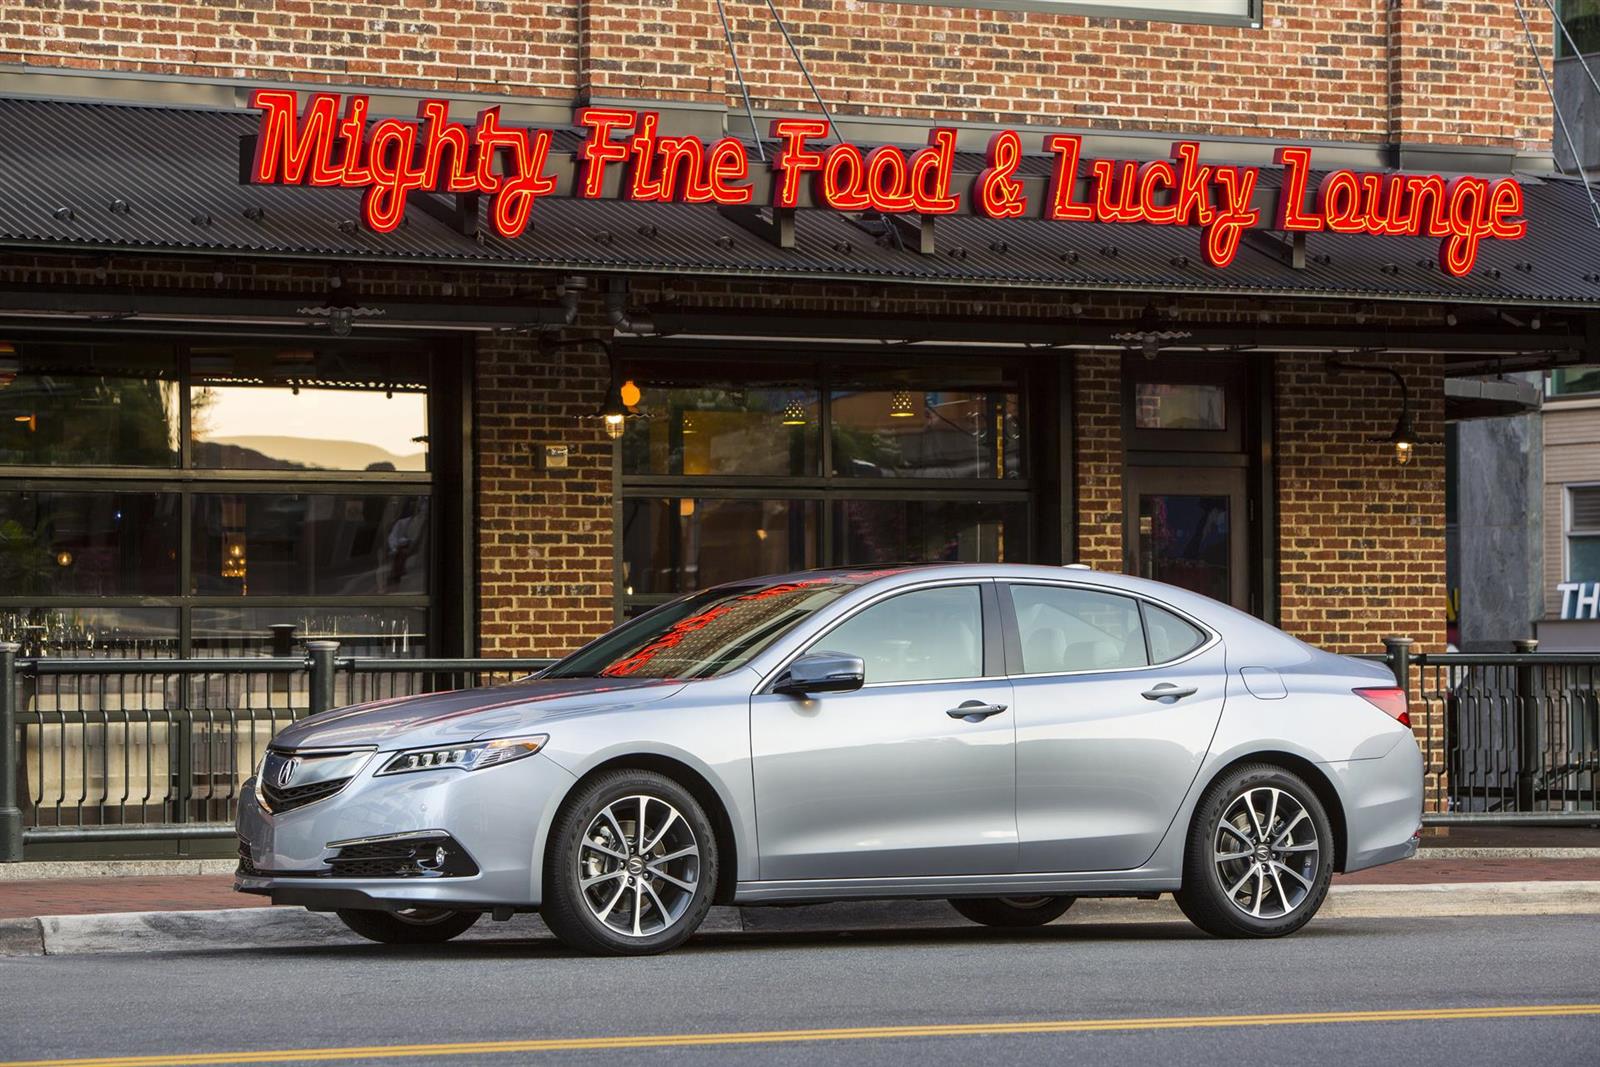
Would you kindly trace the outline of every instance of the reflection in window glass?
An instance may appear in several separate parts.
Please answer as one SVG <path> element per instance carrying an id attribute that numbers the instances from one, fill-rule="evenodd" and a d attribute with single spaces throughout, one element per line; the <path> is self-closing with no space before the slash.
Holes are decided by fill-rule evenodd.
<path id="1" fill-rule="evenodd" d="M 195 495 L 192 592 L 203 594 L 274 595 L 309 595 L 422 594 L 428 591 L 429 543 L 429 498 L 425 495 L 232 493 Z"/>
<path id="2" fill-rule="evenodd" d="M 1180 658 L 1204 643 L 1206 636 L 1204 632 L 1171 612 L 1145 602 L 1143 609 L 1152 663 L 1161 664 Z"/>
<path id="3" fill-rule="evenodd" d="M 1546 394 L 1554 397 L 1600 393 L 1600 367 L 1572 367 L 1552 370 L 1549 375 Z"/>
<path id="4" fill-rule="evenodd" d="M 1142 667 L 1148 662 L 1137 600 L 1080 588 L 1021 584 L 1010 587 L 1020 636 L 1024 672 L 1032 674 Z"/>
<path id="5" fill-rule="evenodd" d="M 1143 557 L 1139 574 L 1226 602 L 1230 599 L 1230 517 L 1228 497 L 1175 494 L 1140 495 L 1139 502 L 1139 540 Z"/>
<path id="6" fill-rule="evenodd" d="M 176 465 L 179 430 L 178 395 L 172 356 L 111 347 L 22 345 L 14 357 L 16 371 L 0 368 L 0 465 L 80 466 L 84 465 L 170 467 Z"/>
<path id="7" fill-rule="evenodd" d="M 739 579 L 804 569 L 817 564 L 817 502 L 802 500 L 686 498 L 635 498 L 624 502 L 622 534 L 625 596 L 673 595 Z"/>
<path id="8" fill-rule="evenodd" d="M 427 468 L 426 395 L 420 391 L 371 392 L 344 388 L 270 388 L 242 385 L 206 384 L 191 388 L 194 436 L 192 451 L 195 467 L 226 469 L 318 469 L 360 471 L 421 471 Z"/>
<path id="9" fill-rule="evenodd" d="M 832 397 L 832 438 L 834 474 L 841 476 L 868 478 L 906 477 L 978 479 L 1017 478 L 1020 474 L 1020 441 L 1017 396 L 1013 393 L 934 389 L 909 385 L 901 388 L 836 390 Z"/>
<path id="10" fill-rule="evenodd" d="M 1220 431 L 1227 429 L 1226 410 L 1226 390 L 1224 386 L 1198 383 L 1160 383 L 1140 382 L 1135 384 L 1135 425 L 1141 429 Z"/>
<path id="11" fill-rule="evenodd" d="M 167 595 L 178 593 L 178 495 L 172 494 L 117 492 L 0 492 L 0 595 L 70 596 Z"/>
<path id="12" fill-rule="evenodd" d="M 838 564 L 943 561 L 996 562 L 1026 558 L 1026 505 L 1021 502 L 986 502 L 979 500 L 843 500 L 834 504 L 834 551 Z"/>
<path id="13" fill-rule="evenodd" d="M 920 590 L 892 597 L 853 616 L 817 640 L 812 648 L 859 656 L 866 666 L 865 681 L 871 683 L 973 678 L 983 676 L 981 595 L 975 585 Z"/>
<path id="14" fill-rule="evenodd" d="M 192 619 L 192 640 L 195 656 L 240 656 L 302 653 L 305 640 L 337 640 L 340 644 L 339 655 L 397 657 L 418 657 L 426 653 L 427 608 L 353 607 L 241 607 L 194 608 Z"/>
<path id="15" fill-rule="evenodd" d="M 81 606 L 0 608 L 0 641 L 13 641 L 21 644 L 20 657 L 50 656 L 129 658 L 172 658 L 178 656 L 178 611 L 168 608 L 111 607 L 86 604 Z"/>
<path id="16" fill-rule="evenodd" d="M 820 407 L 818 389 L 806 385 L 754 381 L 749 383 L 657 386 L 642 382 L 640 400 L 634 409 L 642 418 L 628 420 L 622 444 L 623 472 L 631 474 L 808 476 L 817 474 Z"/>

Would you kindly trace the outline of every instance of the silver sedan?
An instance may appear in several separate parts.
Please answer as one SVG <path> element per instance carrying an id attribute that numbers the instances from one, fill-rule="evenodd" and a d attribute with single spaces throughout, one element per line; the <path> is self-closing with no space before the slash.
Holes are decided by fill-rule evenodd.
<path id="1" fill-rule="evenodd" d="M 566 943 L 589 953 L 642 954 L 667 950 L 689 938 L 714 902 L 755 906 L 867 898 L 944 897 L 969 920 L 1006 927 L 1049 923 L 1080 897 L 1172 894 L 1197 926 L 1220 937 L 1272 937 L 1296 931 L 1318 911 L 1333 875 L 1412 856 L 1422 813 L 1422 760 L 1409 725 L 1405 694 L 1383 666 L 1323 652 L 1227 606 L 1171 586 L 1083 569 L 995 564 L 813 571 L 741 582 L 688 595 L 624 624 L 535 677 L 505 686 L 392 700 L 321 714 L 282 731 L 244 792 L 238 819 L 241 859 L 236 888 L 286 904 L 336 912 L 354 931 L 383 942 L 446 941 L 480 919 L 536 910 Z"/>

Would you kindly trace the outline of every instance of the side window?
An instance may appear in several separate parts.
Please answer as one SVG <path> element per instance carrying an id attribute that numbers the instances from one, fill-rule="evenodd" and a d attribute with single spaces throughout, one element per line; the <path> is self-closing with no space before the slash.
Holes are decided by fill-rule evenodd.
<path id="1" fill-rule="evenodd" d="M 859 656 L 864 662 L 866 683 L 974 678 L 983 676 L 982 608 L 979 586 L 969 585 L 919 590 L 898 595 L 862 611 L 819 639 L 812 648 Z"/>
<path id="2" fill-rule="evenodd" d="M 1165 663 L 1182 657 L 1205 642 L 1206 634 L 1180 617 L 1164 609 L 1145 602 L 1143 609 L 1152 663 L 1158 664 Z"/>
<path id="3" fill-rule="evenodd" d="M 1018 584 L 1010 587 L 1019 630 L 1024 673 L 1030 674 L 1140 667 L 1148 663 L 1138 603 L 1129 597 L 1070 587 Z"/>

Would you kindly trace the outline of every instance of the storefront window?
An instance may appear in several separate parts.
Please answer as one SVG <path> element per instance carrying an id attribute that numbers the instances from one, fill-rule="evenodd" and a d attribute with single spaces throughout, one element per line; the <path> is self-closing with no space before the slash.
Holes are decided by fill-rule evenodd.
<path id="1" fill-rule="evenodd" d="M 811 362 L 782 363 L 693 353 L 680 359 L 659 355 L 623 361 L 624 376 L 641 390 L 621 443 L 622 525 L 617 536 L 623 609 L 626 614 L 679 594 L 728 581 L 819 566 L 931 560 L 1026 561 L 1030 498 L 1025 476 L 1021 370 L 1008 362 L 979 358 L 945 364 L 888 365 L 842 356 Z"/>
<path id="2" fill-rule="evenodd" d="M 177 592 L 179 535 L 177 495 L 142 492 L 0 492 L 0 589 L 8 596 L 72 596 L 169 595 Z"/>
<path id="3" fill-rule="evenodd" d="M 1572 38 L 1571 42 L 1557 29 L 1557 55 L 1562 57 L 1600 52 L 1600 0 L 1558 0 L 1556 9 Z"/>
<path id="4" fill-rule="evenodd" d="M 0 641 L 19 642 L 21 657 L 28 658 L 42 655 L 121 658 L 172 658 L 179 655 L 179 613 L 178 609 L 84 604 L 68 606 L 0 607 Z"/>
<path id="5" fill-rule="evenodd" d="M 1227 429 L 1227 394 L 1224 386 L 1198 383 L 1172 383 L 1138 382 L 1134 386 L 1135 424 L 1139 429 L 1223 431 Z"/>
<path id="6" fill-rule="evenodd" d="M 388 607 L 337 608 L 295 607 L 205 607 L 194 609 L 192 625 L 194 654 L 200 656 L 227 656 L 250 655 L 273 650 L 274 628 L 288 627 L 293 641 L 320 639 L 338 640 L 342 656 L 417 656 L 427 653 L 428 609 Z"/>
<path id="7" fill-rule="evenodd" d="M 14 373 L 0 380 L 0 466 L 57 466 L 174 467 L 177 462 L 179 442 L 178 392 L 175 360 L 169 351 L 151 351 L 134 347 L 40 345 L 21 348 Z"/>
<path id="8" fill-rule="evenodd" d="M 1552 370 L 1547 380 L 1547 395 L 1554 397 L 1600 394 L 1600 367 L 1575 367 Z"/>

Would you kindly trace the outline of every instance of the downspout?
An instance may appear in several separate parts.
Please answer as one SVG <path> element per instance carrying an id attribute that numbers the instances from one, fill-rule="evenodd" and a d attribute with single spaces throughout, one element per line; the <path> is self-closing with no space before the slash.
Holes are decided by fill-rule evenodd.
<path id="1" fill-rule="evenodd" d="M 629 288 L 628 280 L 624 277 L 608 279 L 605 297 L 606 319 L 615 332 L 637 336 L 653 335 L 658 332 L 653 319 L 648 312 L 641 310 L 629 311 L 627 307 Z"/>

